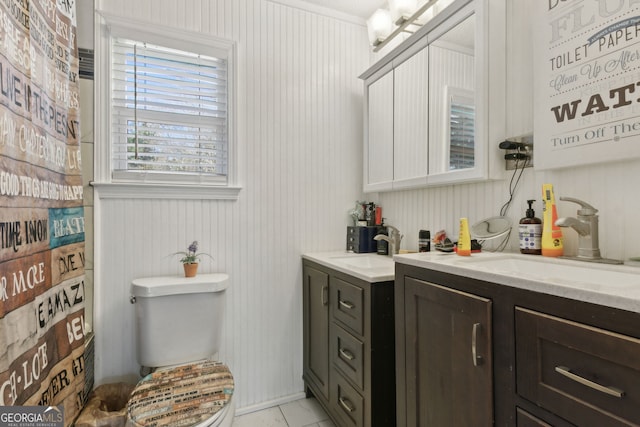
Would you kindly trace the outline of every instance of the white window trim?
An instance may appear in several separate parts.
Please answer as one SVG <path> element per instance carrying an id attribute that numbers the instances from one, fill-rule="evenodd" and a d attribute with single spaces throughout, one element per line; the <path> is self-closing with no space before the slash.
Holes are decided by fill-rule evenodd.
<path id="1" fill-rule="evenodd" d="M 236 69 L 237 59 L 235 42 L 207 35 L 141 22 L 127 18 L 97 12 L 95 16 L 95 42 L 94 116 L 95 128 L 98 137 L 95 149 L 93 185 L 99 198 L 212 199 L 237 200 L 241 188 L 238 184 L 238 153 L 236 135 Z M 215 56 L 223 52 L 228 59 L 228 89 L 230 93 L 228 111 L 228 172 L 226 185 L 216 185 L 200 183 L 167 183 L 131 181 L 114 181 L 112 177 L 111 106 L 111 73 L 110 69 L 111 43 L 112 36 L 125 37 L 183 50 L 192 50 L 195 44 L 205 54 Z"/>

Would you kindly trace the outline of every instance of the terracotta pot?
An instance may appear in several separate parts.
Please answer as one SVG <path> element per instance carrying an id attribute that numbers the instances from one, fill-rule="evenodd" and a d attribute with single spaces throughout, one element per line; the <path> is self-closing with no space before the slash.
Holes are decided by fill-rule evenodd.
<path id="1" fill-rule="evenodd" d="M 198 267 L 198 263 L 184 263 L 183 265 L 184 267 L 185 277 L 195 277 L 197 272 Z"/>

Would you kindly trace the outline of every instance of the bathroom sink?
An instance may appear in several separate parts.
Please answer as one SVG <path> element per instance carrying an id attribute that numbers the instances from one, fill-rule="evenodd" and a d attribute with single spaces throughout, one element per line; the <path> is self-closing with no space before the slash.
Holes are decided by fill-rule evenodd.
<path id="1" fill-rule="evenodd" d="M 480 269 L 489 272 L 551 283 L 562 284 L 569 286 L 579 286 L 597 289 L 616 287 L 640 287 L 640 275 L 636 269 L 631 270 L 625 267 L 613 267 L 602 264 L 596 264 L 570 260 L 551 258 L 534 257 L 528 258 L 516 255 L 506 255 L 504 256 L 480 257 L 461 258 L 453 259 L 455 264 L 463 267 Z"/>
<path id="2" fill-rule="evenodd" d="M 394 280 L 395 274 L 395 265 L 392 257 L 380 255 L 376 253 L 352 253 L 343 251 L 335 252 L 321 252 L 304 254 L 303 258 L 313 261 L 325 266 L 371 283 L 383 282 Z"/>
<path id="3" fill-rule="evenodd" d="M 640 268 L 632 266 L 604 264 L 568 259 L 509 253 L 493 253 L 489 252 L 475 253 L 468 257 L 433 252 L 394 256 L 396 263 L 404 264 L 501 285 L 538 292 L 640 313 Z"/>

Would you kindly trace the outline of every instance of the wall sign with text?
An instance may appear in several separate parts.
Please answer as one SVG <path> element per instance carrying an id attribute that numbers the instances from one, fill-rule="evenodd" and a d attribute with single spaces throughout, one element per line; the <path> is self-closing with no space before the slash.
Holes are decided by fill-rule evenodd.
<path id="1" fill-rule="evenodd" d="M 585 164 L 623 160 L 640 156 L 640 0 L 537 0 L 534 30 L 534 115 L 534 135 L 537 169 L 546 169 Z"/>
<path id="2" fill-rule="evenodd" d="M 7 408 L 0 411 L 0 426 L 70 426 L 82 409 L 89 391 L 86 386 L 84 353 L 85 331 L 84 217 L 80 143 L 79 67 L 75 0 L 1 0 L 0 6 L 0 407 Z"/>

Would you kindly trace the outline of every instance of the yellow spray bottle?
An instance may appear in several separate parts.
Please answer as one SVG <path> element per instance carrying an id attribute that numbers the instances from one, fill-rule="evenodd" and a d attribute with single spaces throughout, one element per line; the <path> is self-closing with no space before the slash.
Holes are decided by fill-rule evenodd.
<path id="1" fill-rule="evenodd" d="M 471 247 L 470 234 L 468 222 L 468 218 L 461 218 L 459 225 L 459 236 L 456 251 L 458 255 L 465 256 L 471 256 Z"/>
<path id="2" fill-rule="evenodd" d="M 555 257 L 563 255 L 563 237 L 561 228 L 554 224 L 558 217 L 552 184 L 543 184 L 542 191 L 543 205 L 543 226 L 541 242 L 542 256 Z"/>

